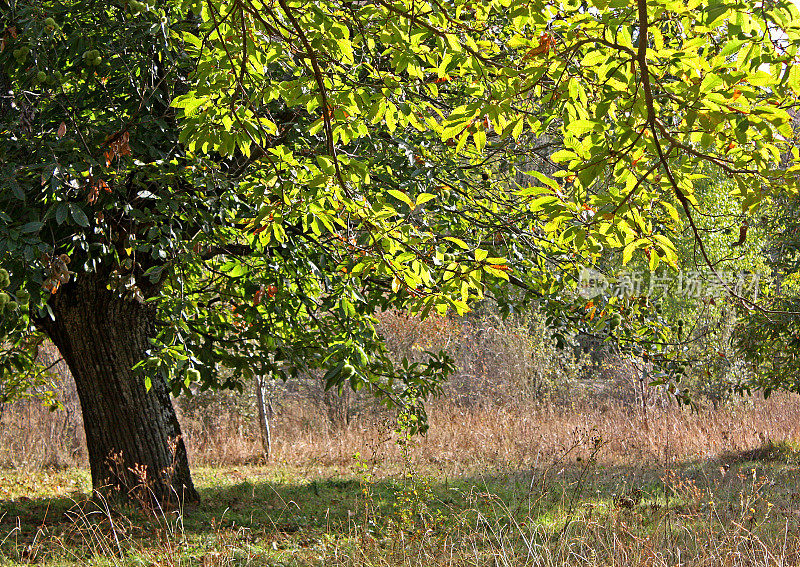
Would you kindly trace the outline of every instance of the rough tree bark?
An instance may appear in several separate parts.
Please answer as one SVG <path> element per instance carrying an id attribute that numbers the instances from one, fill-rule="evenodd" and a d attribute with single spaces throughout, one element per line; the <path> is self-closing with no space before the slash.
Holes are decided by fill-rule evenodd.
<path id="1" fill-rule="evenodd" d="M 99 274 L 84 273 L 77 280 L 64 285 L 49 301 L 55 317 L 38 321 L 39 326 L 60 350 L 75 380 L 82 410 L 92 477 L 93 488 L 107 495 L 167 502 L 200 500 L 191 478 L 186 450 L 166 382 L 160 375 L 151 375 L 151 389 L 147 391 L 143 375 L 131 368 L 143 358 L 154 330 L 155 312 L 153 306 L 122 298 L 106 288 L 107 278 Z"/>

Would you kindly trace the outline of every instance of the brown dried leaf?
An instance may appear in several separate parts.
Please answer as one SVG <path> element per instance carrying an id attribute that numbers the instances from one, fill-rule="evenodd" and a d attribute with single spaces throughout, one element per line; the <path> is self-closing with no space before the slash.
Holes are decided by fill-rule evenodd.
<path id="1" fill-rule="evenodd" d="M 114 134 L 107 137 L 106 140 L 109 146 L 104 155 L 106 159 L 107 166 L 109 166 L 115 157 L 128 155 L 127 156 L 133 155 L 132 154 L 129 144 L 129 134 L 127 131 Z"/>
<path id="2" fill-rule="evenodd" d="M 91 185 L 87 197 L 87 202 L 92 205 L 97 199 L 99 195 L 99 187 L 96 185 Z"/>

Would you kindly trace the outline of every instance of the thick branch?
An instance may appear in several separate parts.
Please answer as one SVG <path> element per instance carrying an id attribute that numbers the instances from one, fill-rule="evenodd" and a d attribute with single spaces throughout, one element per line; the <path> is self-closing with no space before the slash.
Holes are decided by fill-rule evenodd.
<path id="1" fill-rule="evenodd" d="M 253 250 L 249 245 L 235 243 L 225 244 L 226 245 L 215 246 L 207 249 L 200 253 L 200 258 L 204 260 L 208 260 L 220 255 L 224 255 L 243 256 L 251 254 Z"/>
<path id="2" fill-rule="evenodd" d="M 677 145 L 673 141 L 665 155 L 658 138 L 659 131 L 654 108 L 652 90 L 647 59 L 648 33 L 647 0 L 637 0 L 639 29 L 637 58 L 647 110 L 647 121 L 653 137 L 653 141 L 659 160 L 663 166 L 671 186 L 686 215 L 694 237 L 700 249 L 701 256 L 713 274 L 731 296 L 736 298 L 751 307 L 764 313 L 773 313 L 736 293 L 728 283 L 719 274 L 709 256 L 699 230 L 694 220 L 690 202 L 678 184 L 672 172 L 667 157 Z"/>

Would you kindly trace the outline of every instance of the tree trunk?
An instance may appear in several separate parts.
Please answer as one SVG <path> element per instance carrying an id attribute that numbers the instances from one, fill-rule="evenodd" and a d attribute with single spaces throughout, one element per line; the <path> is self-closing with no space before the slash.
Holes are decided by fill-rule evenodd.
<path id="1" fill-rule="evenodd" d="M 144 375 L 131 367 L 144 358 L 154 329 L 155 313 L 154 307 L 120 297 L 106 288 L 106 278 L 94 273 L 84 273 L 77 280 L 63 286 L 49 301 L 56 319 L 38 320 L 39 325 L 60 350 L 75 380 L 82 409 L 93 487 L 105 495 L 119 496 L 149 503 L 156 502 L 199 501 L 199 496 L 192 483 L 185 446 L 166 382 L 160 374 L 151 375 L 151 389 L 146 390 Z"/>
<path id="2" fill-rule="evenodd" d="M 323 401 L 326 406 L 330 425 L 336 427 L 340 427 L 350 423 L 350 394 L 351 390 L 348 388 L 344 388 L 340 396 L 332 389 L 326 390 L 323 396 Z"/>
<path id="3" fill-rule="evenodd" d="M 264 390 L 265 380 L 259 376 L 255 376 L 256 402 L 258 408 L 260 431 L 261 429 L 262 451 L 264 460 L 268 461 L 271 455 L 271 440 L 270 417 L 268 414 L 264 396 Z"/>

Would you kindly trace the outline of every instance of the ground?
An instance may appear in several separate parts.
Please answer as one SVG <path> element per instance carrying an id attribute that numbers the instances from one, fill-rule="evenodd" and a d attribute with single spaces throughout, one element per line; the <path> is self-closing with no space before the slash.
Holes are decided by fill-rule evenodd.
<path id="1" fill-rule="evenodd" d="M 199 506 L 150 510 L 90 500 L 89 474 L 80 458 L 72 462 L 53 461 L 47 450 L 57 447 L 63 427 L 50 428 L 53 413 L 6 412 L 0 435 L 0 453 L 9 465 L 0 469 L 0 565 L 107 566 L 382 566 L 597 566 L 761 566 L 800 565 L 800 395 L 779 395 L 733 400 L 716 408 L 656 407 L 643 408 L 591 399 L 562 405 L 510 397 L 466 407 L 446 400 L 431 404 L 429 433 L 408 440 L 388 414 L 365 415 L 335 425 L 312 405 L 290 407 L 275 419 L 273 454 L 268 464 L 255 464 L 261 441 L 247 422 L 212 406 L 217 414 L 209 429 L 186 422 L 195 480 L 203 501 Z"/>
<path id="2" fill-rule="evenodd" d="M 509 467 L 466 473 L 449 471 L 447 466 L 416 465 L 411 458 L 388 471 L 367 456 L 355 455 L 349 465 L 293 465 L 281 462 L 258 466 L 196 468 L 195 478 L 204 502 L 193 508 L 143 511 L 135 506 L 112 506 L 89 499 L 90 480 L 87 471 L 75 468 L 62 471 L 0 471 L 0 565 L 196 565 L 200 566 L 333 565 L 770 565 L 796 564 L 800 559 L 800 506 L 799 455 L 791 443 L 768 441 L 756 449 L 724 454 L 708 459 L 614 465 L 603 460 L 601 443 L 588 452 L 570 451 L 542 466 Z"/>

